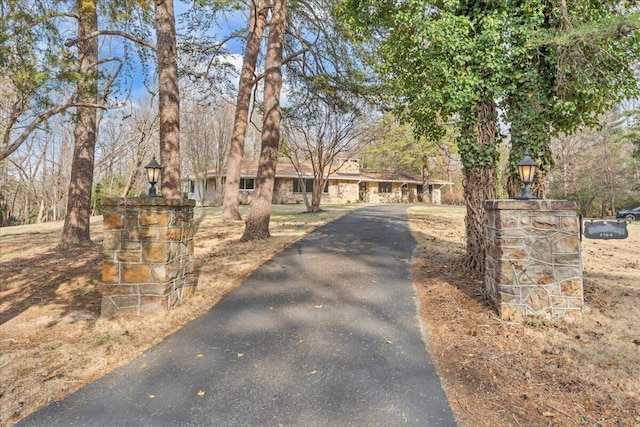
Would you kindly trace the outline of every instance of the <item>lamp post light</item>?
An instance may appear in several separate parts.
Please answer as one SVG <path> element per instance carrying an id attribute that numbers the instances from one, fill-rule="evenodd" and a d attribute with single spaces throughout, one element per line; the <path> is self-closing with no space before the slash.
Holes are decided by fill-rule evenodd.
<path id="1" fill-rule="evenodd" d="M 154 155 L 150 163 L 144 167 L 147 173 L 147 178 L 150 185 L 148 196 L 151 197 L 162 197 L 157 194 L 156 190 L 155 185 L 159 180 L 162 167 L 156 160 L 155 155 Z"/>
<path id="2" fill-rule="evenodd" d="M 527 150 L 523 159 L 517 164 L 519 176 L 524 185 L 522 192 L 520 196 L 515 197 L 515 199 L 522 200 L 533 200 L 538 199 L 532 195 L 530 185 L 532 183 L 536 170 L 538 166 L 529 155 Z"/>

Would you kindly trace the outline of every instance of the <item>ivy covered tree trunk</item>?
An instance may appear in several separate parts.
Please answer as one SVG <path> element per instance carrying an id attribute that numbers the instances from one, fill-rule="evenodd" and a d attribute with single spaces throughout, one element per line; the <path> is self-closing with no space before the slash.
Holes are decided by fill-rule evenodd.
<path id="1" fill-rule="evenodd" d="M 511 124 L 511 149 L 509 153 L 509 163 L 506 182 L 507 192 L 510 198 L 518 197 L 522 192 L 523 184 L 519 177 L 517 165 L 523 158 L 526 152 L 539 165 L 531 187 L 533 195 L 538 198 L 545 198 L 546 192 L 546 182 L 545 178 L 553 166 L 551 147 L 551 131 L 548 121 L 541 117 L 536 121 L 530 121 L 526 119 L 531 115 L 531 111 L 527 114 L 519 117 L 515 117 Z"/>
<path id="2" fill-rule="evenodd" d="M 57 249 L 64 249 L 92 244 L 90 237 L 90 225 L 91 201 L 95 153 L 95 148 L 97 136 L 97 113 L 95 108 L 82 107 L 77 109 L 76 121 L 74 131 L 74 149 L 68 196 L 67 209 L 61 239 Z M 98 43 L 97 38 L 84 39 L 86 36 L 98 30 L 96 4 L 96 0 L 78 0 L 75 7 L 78 15 L 78 46 L 80 81 L 77 88 L 77 103 L 96 104 L 98 87 L 96 66 L 98 58 Z"/>
<path id="3" fill-rule="evenodd" d="M 247 132 L 249 111 L 255 71 L 257 60 L 260 50 L 260 43 L 264 33 L 268 9 L 261 0 L 256 3 L 252 2 L 250 7 L 249 30 L 243 61 L 243 66 L 240 76 L 230 151 L 227 166 L 226 180 L 221 218 L 223 222 L 242 219 L 239 212 L 239 197 L 240 167 L 244 152 L 245 137 Z"/>
<path id="4" fill-rule="evenodd" d="M 553 166 L 550 147 L 551 141 L 553 108 L 554 88 L 557 84 L 556 77 L 556 55 L 548 46 L 542 45 L 532 48 L 531 37 L 532 28 L 540 27 L 548 31 L 552 30 L 552 17 L 550 5 L 542 2 L 538 5 L 543 13 L 530 13 L 525 9 L 516 9 L 509 18 L 514 22 L 515 31 L 510 33 L 509 43 L 514 46 L 512 50 L 514 67 L 512 78 L 518 82 L 505 96 L 507 111 L 507 120 L 510 124 L 511 146 L 505 185 L 510 199 L 521 195 L 523 185 L 519 177 L 517 165 L 527 152 L 538 165 L 535 180 L 531 187 L 533 195 L 539 198 L 544 198 L 546 193 L 545 178 Z"/>
<path id="5" fill-rule="evenodd" d="M 472 112 L 464 117 L 459 140 L 459 147 L 464 170 L 464 197 L 467 211 L 465 219 L 466 249 L 465 267 L 475 272 L 484 272 L 485 256 L 485 242 L 483 222 L 484 214 L 484 201 L 496 198 L 497 175 L 496 170 L 498 156 L 497 145 L 497 117 L 495 105 L 493 99 L 489 98 L 476 105 Z"/>
<path id="6" fill-rule="evenodd" d="M 156 0 L 155 16 L 157 45 L 156 50 L 159 81 L 159 113 L 160 163 L 163 167 L 161 181 L 161 191 L 163 196 L 167 198 L 181 198 L 180 185 L 180 152 L 179 148 L 180 142 L 179 134 L 180 128 L 180 103 L 178 81 L 176 34 L 173 0 Z"/>
<path id="7" fill-rule="evenodd" d="M 266 63 L 264 93 L 264 113 L 260 160 L 257 175 L 255 192 L 251 205 L 251 209 L 241 241 L 258 240 L 270 237 L 269 226 L 279 142 L 281 133 L 280 128 L 282 116 L 280 102 L 280 96 L 282 85 L 282 56 L 287 17 L 288 0 L 275 0 L 273 4 L 271 23 L 270 21 Z"/>

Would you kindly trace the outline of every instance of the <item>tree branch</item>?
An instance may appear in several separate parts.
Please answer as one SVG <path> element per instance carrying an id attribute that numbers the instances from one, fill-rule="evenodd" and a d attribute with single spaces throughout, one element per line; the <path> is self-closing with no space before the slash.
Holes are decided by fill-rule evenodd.
<path id="1" fill-rule="evenodd" d="M 7 121 L 4 132 L 3 139 L 3 148 L 9 145 L 10 138 L 12 129 L 17 122 L 21 114 L 23 113 L 25 104 L 24 97 L 21 97 L 15 101 L 12 106 L 11 113 Z"/>
<path id="2" fill-rule="evenodd" d="M 80 42 L 95 38 L 99 36 L 108 35 L 119 36 L 155 51 L 156 49 L 155 44 L 146 41 L 138 38 L 130 34 L 123 31 L 115 30 L 101 30 L 92 33 L 86 36 L 81 38 L 77 38 L 69 39 L 65 42 L 65 46 L 70 47 L 76 45 Z"/>
<path id="3" fill-rule="evenodd" d="M 294 60 L 298 57 L 302 55 L 311 51 L 310 48 L 305 48 L 301 50 L 294 53 L 293 53 L 282 60 L 283 65 L 293 61 Z M 255 84 L 263 78 L 264 78 L 264 73 L 257 75 L 254 76 L 253 83 Z"/>
<path id="4" fill-rule="evenodd" d="M 99 65 L 109 62 L 118 62 L 118 67 L 109 80 L 105 83 L 102 96 L 102 101 L 106 104 L 110 91 L 111 87 L 123 67 L 124 63 L 122 59 L 118 57 L 109 57 L 96 62 L 90 67 L 96 67 Z"/>
<path id="5" fill-rule="evenodd" d="M 6 158 L 16 151 L 26 140 L 33 131 L 41 124 L 53 116 L 69 108 L 93 108 L 107 110 L 106 106 L 100 104 L 68 102 L 45 112 L 36 117 L 22 132 L 18 138 L 12 143 L 4 147 L 0 153 L 0 161 Z M 74 94 L 71 99 L 76 95 Z"/>

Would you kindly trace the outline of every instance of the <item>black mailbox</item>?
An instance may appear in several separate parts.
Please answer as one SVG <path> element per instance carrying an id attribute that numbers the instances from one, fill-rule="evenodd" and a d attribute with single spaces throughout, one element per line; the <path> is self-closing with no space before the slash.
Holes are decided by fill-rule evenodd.
<path id="1" fill-rule="evenodd" d="M 626 239 L 628 235 L 627 223 L 623 221 L 602 221 L 588 220 L 584 222 L 583 234 L 586 238 L 593 239 Z"/>

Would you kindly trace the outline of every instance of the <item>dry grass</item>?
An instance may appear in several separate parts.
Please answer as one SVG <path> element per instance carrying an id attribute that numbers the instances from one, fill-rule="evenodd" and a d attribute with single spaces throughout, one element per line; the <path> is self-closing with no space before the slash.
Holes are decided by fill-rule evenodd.
<path id="1" fill-rule="evenodd" d="M 583 240 L 583 248 L 586 312 L 583 324 L 556 324 L 533 318 L 525 324 L 503 323 L 483 299 L 483 278 L 466 275 L 457 265 L 464 250 L 463 211 L 428 210 L 411 218 L 410 225 L 419 245 L 414 261 L 414 278 L 422 304 L 421 313 L 428 327 L 430 347 L 441 373 L 445 387 L 455 413 L 464 426 L 640 426 L 640 330 L 637 323 L 640 313 L 640 224 L 630 224 L 630 238 L 621 241 Z"/>
<path id="2" fill-rule="evenodd" d="M 345 214 L 356 206 L 326 207 L 324 212 L 312 214 L 302 213 L 303 206 L 274 207 L 270 230 L 273 237 L 267 241 L 239 243 L 245 223 L 223 224 L 219 223 L 219 208 L 196 209 L 196 218 L 199 223 L 195 251 L 200 272 L 196 295 L 166 314 L 147 315 L 143 322 L 135 317 L 121 316 L 111 321 L 99 318 L 100 293 L 98 288 L 102 256 L 100 246 L 61 253 L 54 250 L 61 230 L 61 223 L 0 229 L 0 369 L 0 426 L 10 425 L 53 400 L 57 400 L 132 359 L 189 321 L 210 309 L 220 298 L 242 282 L 256 267 L 316 227 Z M 92 221 L 92 238 L 96 243 L 102 240 L 102 224 L 100 218 Z"/>

